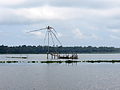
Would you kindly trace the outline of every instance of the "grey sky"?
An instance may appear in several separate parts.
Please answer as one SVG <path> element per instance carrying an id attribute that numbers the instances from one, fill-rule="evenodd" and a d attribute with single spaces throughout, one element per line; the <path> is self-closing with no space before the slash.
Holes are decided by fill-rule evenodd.
<path id="1" fill-rule="evenodd" d="M 63 44 L 63 45 L 67 46 L 76 45 L 89 46 L 87 45 L 96 46 L 112 46 L 119 47 L 120 33 L 120 25 L 119 27 L 120 19 L 120 1 L 118 0 L 0 0 L 0 36 L 1 34 L 0 42 L 1 44 L 10 45 L 20 45 L 24 44 L 29 45 L 43 45 L 44 32 L 38 32 L 30 34 L 26 34 L 26 31 L 37 29 L 50 25 L 54 27 L 57 31 L 59 34 L 59 38 Z"/>

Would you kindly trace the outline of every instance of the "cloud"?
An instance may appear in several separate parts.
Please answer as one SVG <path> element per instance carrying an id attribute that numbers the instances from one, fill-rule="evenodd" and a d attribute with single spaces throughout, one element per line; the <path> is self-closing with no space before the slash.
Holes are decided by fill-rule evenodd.
<path id="1" fill-rule="evenodd" d="M 118 0 L 69 0 L 71 1 L 65 0 L 1 0 L 0 3 L 0 5 L 8 7 L 10 6 L 11 8 L 11 6 L 15 7 L 13 6 L 20 7 L 32 7 L 48 5 L 62 7 L 67 7 L 65 6 L 70 7 L 76 7 L 91 8 L 108 8 L 119 7 L 120 5 L 120 1 Z"/>
<path id="2" fill-rule="evenodd" d="M 87 37 L 79 30 L 81 29 L 76 28 L 78 29 L 73 30 L 73 34 L 74 34 L 76 38 L 81 39 L 85 39 Z"/>
<path id="3" fill-rule="evenodd" d="M 92 9 L 84 8 L 68 7 L 61 7 L 45 6 L 40 6 L 42 7 L 28 8 L 0 8 L 0 23 L 3 24 L 14 24 L 19 23 L 17 24 L 21 23 L 25 24 L 26 23 L 37 23 L 43 21 L 50 20 L 48 21 L 57 20 L 61 21 L 65 20 L 63 21 L 70 20 L 87 20 L 88 22 L 92 20 L 93 22 L 106 19 L 115 19 L 115 17 L 119 17 L 120 15 L 120 11 L 119 13 L 120 8 L 108 9 Z"/>
<path id="4" fill-rule="evenodd" d="M 77 28 L 77 30 L 76 28 L 73 32 L 74 36 L 78 39 L 90 40 L 91 39 L 96 40 L 100 40 L 100 37 L 97 35 L 93 33 L 95 32 L 91 31 L 90 33 L 81 32 L 83 31 L 81 30 Z"/>
<path id="5" fill-rule="evenodd" d="M 19 5 L 24 3 L 28 0 L 0 0 L 0 5 L 1 7 L 10 6 Z"/>
<path id="6" fill-rule="evenodd" d="M 109 31 L 113 32 L 111 33 L 120 33 L 120 29 L 113 29 Z"/>
<path id="7" fill-rule="evenodd" d="M 91 37 L 91 39 L 94 39 L 99 40 L 101 38 L 97 36 L 98 35 L 92 34 Z"/>
<path id="8" fill-rule="evenodd" d="M 46 21 L 44 20 L 64 20 L 69 19 L 74 17 L 76 17 L 72 15 L 70 16 L 68 15 L 74 12 L 71 12 L 69 8 L 61 8 L 46 6 L 43 7 L 31 8 L 12 9 L 8 8 L 0 8 L 0 21 L 1 25 L 3 22 L 3 24 L 8 23 L 10 24 L 13 23 L 11 24 L 15 23 L 13 24 L 19 23 L 17 24 L 22 23 L 24 24 L 25 23 L 34 22 L 32 23 L 41 22 L 42 20 Z"/>
<path id="9" fill-rule="evenodd" d="M 57 37 L 63 37 L 63 34 L 61 33 L 57 33 Z"/>
<path id="10" fill-rule="evenodd" d="M 110 38 L 115 40 L 119 40 L 120 38 L 120 29 L 111 29 L 109 30 L 110 32 Z"/>
<path id="11" fill-rule="evenodd" d="M 16 35 L 16 32 L 18 35 L 18 31 L 26 30 L 24 28 L 29 27 L 29 30 L 34 30 L 35 28 L 39 28 L 43 27 L 47 25 L 50 25 L 56 28 L 57 28 L 58 32 L 62 33 L 58 33 L 58 37 L 62 38 L 64 42 L 69 41 L 70 42 L 68 39 L 71 38 L 72 41 L 76 40 L 76 44 L 78 40 L 84 41 L 82 42 L 86 44 L 87 42 L 92 43 L 89 41 L 95 41 L 99 42 L 101 40 L 100 44 L 105 43 L 103 43 L 101 38 L 104 38 L 105 41 L 109 40 L 112 38 L 118 40 L 120 39 L 117 39 L 119 35 L 120 25 L 119 26 L 120 20 L 120 1 L 118 0 L 69 0 L 71 1 L 65 0 L 1 0 L 0 3 L 0 27 L 4 32 L 4 30 L 12 32 L 11 36 L 12 38 L 12 34 Z M 36 32 L 31 35 L 38 38 L 38 41 L 41 37 L 41 39 L 45 36 L 43 32 Z M 34 25 L 31 28 L 30 25 Z M 37 24 L 39 26 L 34 26 Z M 26 26 L 26 24 L 29 25 L 29 26 Z M 18 28 L 13 28 L 13 27 L 17 27 Z M 73 36 L 73 38 L 70 37 Z"/>
<path id="12" fill-rule="evenodd" d="M 43 39 L 44 37 L 45 39 L 45 34 L 41 32 L 31 32 L 30 34 L 35 36 L 35 37 Z"/>
<path id="13" fill-rule="evenodd" d="M 110 34 L 110 38 L 114 39 L 115 40 L 120 40 L 120 37 L 119 36 L 111 35 Z"/>

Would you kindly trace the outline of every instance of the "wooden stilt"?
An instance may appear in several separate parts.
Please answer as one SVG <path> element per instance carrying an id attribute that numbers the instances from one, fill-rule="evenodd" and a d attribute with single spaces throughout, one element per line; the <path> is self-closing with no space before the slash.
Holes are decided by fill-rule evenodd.
<path id="1" fill-rule="evenodd" d="M 53 54 L 53 58 L 55 59 L 55 54 Z"/>
<path id="2" fill-rule="evenodd" d="M 49 54 L 47 52 L 47 59 L 49 59 Z"/>

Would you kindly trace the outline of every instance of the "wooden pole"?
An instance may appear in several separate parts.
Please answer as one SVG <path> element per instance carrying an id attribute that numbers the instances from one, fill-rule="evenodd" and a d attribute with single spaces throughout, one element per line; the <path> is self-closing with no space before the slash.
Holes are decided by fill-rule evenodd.
<path id="1" fill-rule="evenodd" d="M 49 59 L 49 53 L 50 55 L 49 50 L 49 29 L 47 29 L 48 35 L 48 48 L 47 55 L 47 59 Z"/>

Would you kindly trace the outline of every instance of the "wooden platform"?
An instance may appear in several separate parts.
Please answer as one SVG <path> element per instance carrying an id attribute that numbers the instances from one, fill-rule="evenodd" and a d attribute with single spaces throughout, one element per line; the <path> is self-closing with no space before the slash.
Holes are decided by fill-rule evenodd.
<path id="1" fill-rule="evenodd" d="M 58 54 L 51 54 L 51 59 L 78 59 L 78 55 L 76 54 L 66 54 L 62 55 Z"/>

